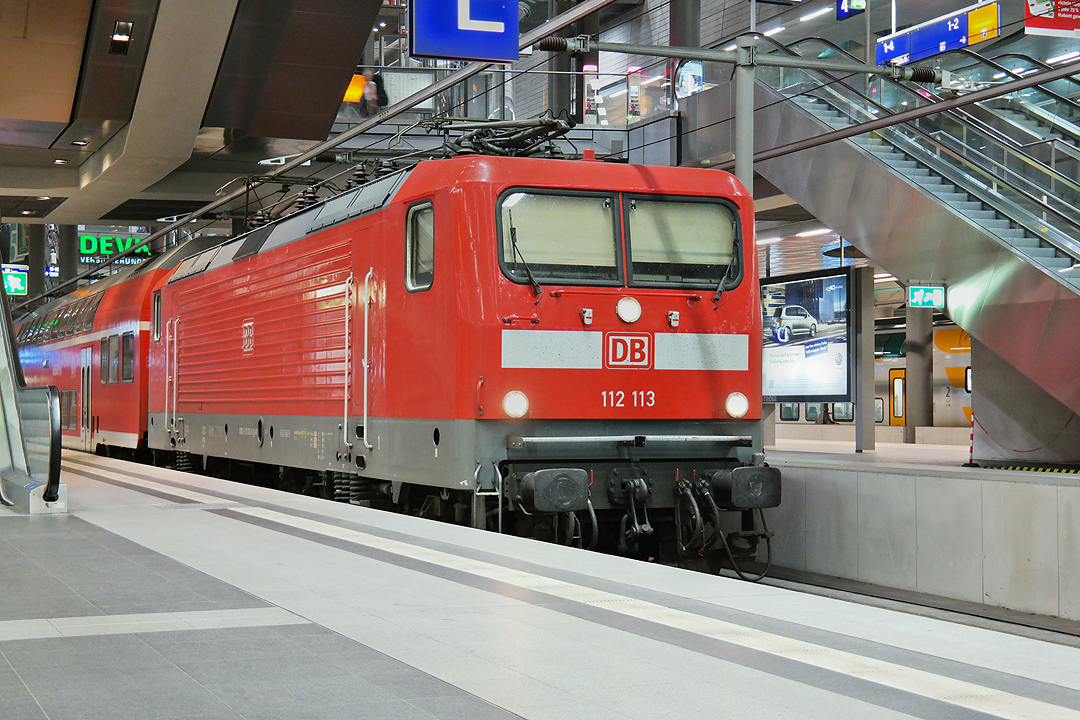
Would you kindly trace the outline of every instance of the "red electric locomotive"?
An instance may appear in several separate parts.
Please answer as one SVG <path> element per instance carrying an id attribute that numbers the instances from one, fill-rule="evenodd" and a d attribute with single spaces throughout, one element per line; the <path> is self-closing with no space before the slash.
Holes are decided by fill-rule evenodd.
<path id="1" fill-rule="evenodd" d="M 71 421 L 82 447 L 137 445 L 184 465 L 299 489 L 321 488 L 328 496 L 539 537 L 652 555 L 669 540 L 685 555 L 716 546 L 751 556 L 764 533 L 751 512 L 779 503 L 780 478 L 761 455 L 761 320 L 751 199 L 733 176 L 710 170 L 547 159 L 474 156 L 424 161 L 206 250 L 185 246 L 101 290 L 96 284 L 23 324 L 24 364 L 52 362 L 52 374 L 27 372 L 29 382 L 83 377 L 71 387 L 86 410 Z M 81 336 L 33 344 L 33 328 L 61 315 L 76 316 L 96 297 L 106 297 Z M 741 530 L 723 533 L 723 510 L 742 512 Z M 125 333 L 138 333 L 130 357 Z M 130 374 L 131 397 L 121 395 Z"/>

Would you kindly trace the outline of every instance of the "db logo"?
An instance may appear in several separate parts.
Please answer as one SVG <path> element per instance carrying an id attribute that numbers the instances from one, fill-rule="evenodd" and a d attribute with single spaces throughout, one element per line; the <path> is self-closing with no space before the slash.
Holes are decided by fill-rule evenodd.
<path id="1" fill-rule="evenodd" d="M 242 326 L 242 351 L 245 355 L 254 353 L 254 318 L 244 319 Z"/>
<path id="2" fill-rule="evenodd" d="M 651 364 L 651 336 L 647 334 L 609 334 L 606 338 L 606 367 L 641 367 L 648 368 Z"/>

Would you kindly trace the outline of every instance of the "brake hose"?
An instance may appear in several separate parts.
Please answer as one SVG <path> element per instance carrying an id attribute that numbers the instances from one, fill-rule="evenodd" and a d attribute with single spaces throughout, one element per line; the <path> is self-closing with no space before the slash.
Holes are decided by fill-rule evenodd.
<path id="1" fill-rule="evenodd" d="M 725 551 L 732 564 L 733 569 L 737 576 L 744 581 L 753 582 L 759 581 L 765 577 L 771 567 L 771 538 L 768 533 L 763 511 L 759 508 L 757 511 L 761 519 L 762 527 L 762 531 L 764 535 L 766 544 L 766 562 L 764 570 L 755 577 L 750 577 L 742 572 L 735 560 L 728 544 L 725 533 L 721 532 L 720 537 Z"/>

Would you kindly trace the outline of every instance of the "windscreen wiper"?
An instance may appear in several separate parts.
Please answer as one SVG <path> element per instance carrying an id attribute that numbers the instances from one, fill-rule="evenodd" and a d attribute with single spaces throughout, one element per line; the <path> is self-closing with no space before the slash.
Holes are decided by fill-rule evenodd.
<path id="1" fill-rule="evenodd" d="M 519 248 L 517 241 L 517 232 L 512 219 L 512 211 L 508 209 L 507 211 L 509 219 L 509 231 L 513 250 L 522 263 L 535 295 L 541 295 L 542 291 L 538 282 L 533 275 L 529 266 Z"/>

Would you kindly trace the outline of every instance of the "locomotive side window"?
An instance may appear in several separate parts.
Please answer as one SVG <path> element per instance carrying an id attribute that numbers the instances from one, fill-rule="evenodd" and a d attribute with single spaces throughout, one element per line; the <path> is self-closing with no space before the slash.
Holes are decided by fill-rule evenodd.
<path id="1" fill-rule="evenodd" d="M 533 279 L 555 280 L 572 283 L 614 284 L 621 281 L 617 234 L 616 198 L 610 195 L 564 194 L 536 191 L 510 191 L 500 198 L 498 218 L 500 263 L 505 274 L 513 281 L 522 284 L 532 284 Z"/>
<path id="2" fill-rule="evenodd" d="M 121 381 L 125 383 L 133 382 L 134 378 L 135 352 L 135 336 L 133 332 L 123 333 L 121 340 L 122 346 Z"/>
<path id="3" fill-rule="evenodd" d="M 120 373 L 120 335 L 113 335 L 108 337 L 108 384 L 115 384 L 119 383 Z"/>
<path id="4" fill-rule="evenodd" d="M 406 259 L 407 269 L 406 285 L 410 292 L 427 290 L 433 285 L 434 273 L 434 212 L 431 201 L 414 206 L 409 209 L 407 219 Z"/>
<path id="5" fill-rule="evenodd" d="M 726 290 L 736 286 L 740 278 L 736 259 L 738 227 L 734 210 L 728 205 L 713 201 L 700 201 L 636 197 L 627 199 L 626 206 L 631 285 L 690 285 L 715 287 L 722 281 Z"/>
<path id="6" fill-rule="evenodd" d="M 153 294 L 152 307 L 152 325 L 153 339 L 158 342 L 161 338 L 161 291 L 159 290 Z"/>

